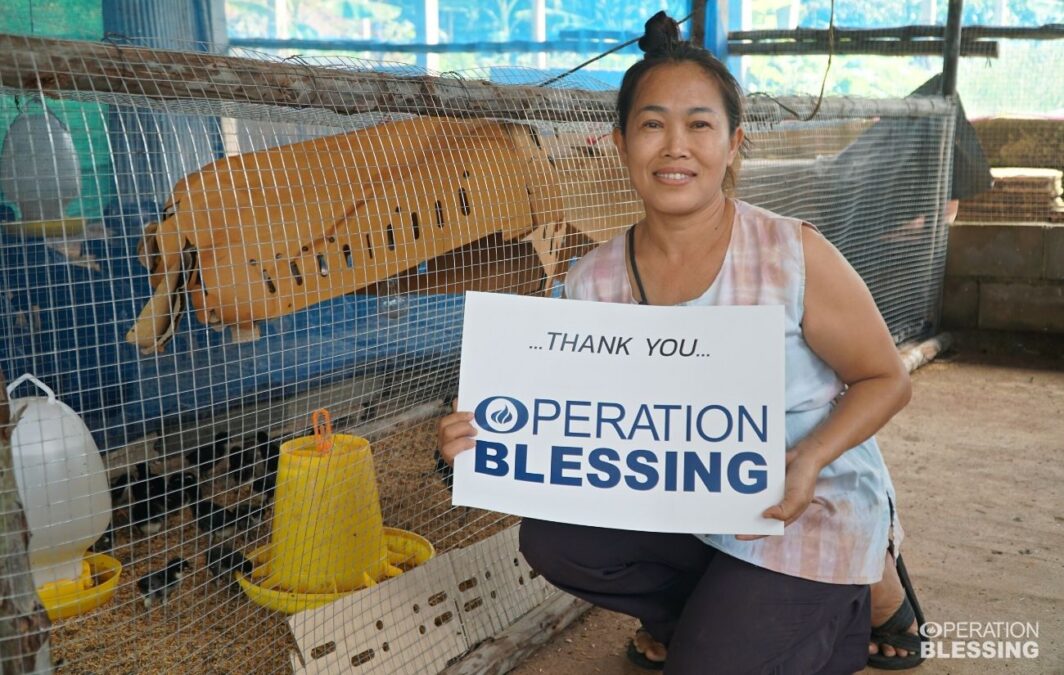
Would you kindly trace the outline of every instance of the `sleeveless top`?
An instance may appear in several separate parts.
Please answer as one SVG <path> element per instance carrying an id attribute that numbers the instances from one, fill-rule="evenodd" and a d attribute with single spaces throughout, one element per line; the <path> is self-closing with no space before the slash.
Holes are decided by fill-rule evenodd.
<path id="1" fill-rule="evenodd" d="M 820 582 L 844 584 L 870 584 L 880 580 L 890 537 L 896 552 L 903 534 L 893 512 L 894 489 L 874 436 L 847 451 L 820 472 L 813 501 L 799 519 L 787 526 L 783 535 L 741 542 L 732 535 L 697 535 L 703 542 L 736 558 L 773 571 Z M 732 200 L 735 210 L 731 240 L 718 276 L 702 296 L 682 305 L 783 305 L 785 309 L 786 442 L 788 449 L 813 430 L 833 409 L 835 400 L 845 388 L 835 372 L 813 352 L 803 338 L 802 323 L 804 308 L 805 270 L 801 220 L 783 217 L 741 201 Z M 565 293 L 571 299 L 635 304 L 626 266 L 625 237 L 622 233 L 578 260 L 566 276 Z"/>

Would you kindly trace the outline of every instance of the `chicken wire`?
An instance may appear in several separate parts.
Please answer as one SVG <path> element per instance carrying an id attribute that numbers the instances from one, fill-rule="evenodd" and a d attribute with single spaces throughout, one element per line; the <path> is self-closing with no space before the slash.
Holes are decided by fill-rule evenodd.
<path id="1" fill-rule="evenodd" d="M 552 592 L 517 555 L 513 517 L 452 506 L 434 457 L 435 423 L 456 391 L 464 289 L 559 296 L 567 264 L 642 216 L 610 140 L 609 93 L 571 87 L 547 90 L 535 104 L 526 104 L 527 90 L 499 90 L 516 101 L 511 115 L 478 117 L 477 71 L 429 79 L 468 90 L 469 109 L 426 96 L 413 107 L 343 112 L 322 103 L 343 92 L 305 91 L 301 100 L 284 105 L 271 82 L 241 84 L 219 97 L 195 79 L 132 83 L 127 50 L 114 48 L 107 63 L 72 63 L 71 72 L 37 87 L 39 72 L 28 68 L 2 80 L 0 118 L 11 132 L 20 116 L 41 116 L 3 161 L 20 181 L 1 213 L 0 365 L 9 378 L 31 372 L 83 419 L 103 459 L 108 529 L 92 547 L 124 565 L 111 601 L 52 625 L 53 651 L 64 672 L 436 672 L 540 603 Z M 954 106 L 940 98 L 841 100 L 813 98 L 749 98 L 745 126 L 754 146 L 739 172 L 738 197 L 816 223 L 867 281 L 897 341 L 925 335 L 935 323 L 946 246 L 942 211 L 949 183 Z M 431 542 L 438 556 L 419 566 L 400 556 L 391 562 L 406 572 L 294 617 L 258 606 L 232 584 L 237 557 L 286 540 L 274 527 L 280 443 L 310 436 L 312 410 L 328 408 L 335 431 L 369 438 L 379 498 L 357 508 L 368 523 L 378 502 L 383 525 L 416 533 Z M 295 63 L 313 87 L 352 81 L 388 102 L 414 71 L 380 74 L 371 63 L 332 59 Z M 78 477 L 61 472 L 44 489 L 54 500 L 40 509 L 54 516 Z M 231 57 L 214 76 L 258 72 L 263 62 Z M 161 61 L 199 63 L 202 55 L 146 52 Z M 526 71 L 514 75 L 524 85 L 548 79 Z M 32 220 L 23 216 L 47 201 L 49 211 Z M 320 552 L 307 553 L 303 564 L 314 568 Z M 35 395 L 25 383 L 11 397 Z"/>

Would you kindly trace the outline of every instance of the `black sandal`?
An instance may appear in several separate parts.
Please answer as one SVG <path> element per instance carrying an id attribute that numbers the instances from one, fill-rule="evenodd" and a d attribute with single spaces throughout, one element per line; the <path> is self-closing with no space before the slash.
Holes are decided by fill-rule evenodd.
<path id="1" fill-rule="evenodd" d="M 634 639 L 628 641 L 626 656 L 630 662 L 639 667 L 649 670 L 654 670 L 659 671 L 664 669 L 665 665 L 665 661 L 655 661 L 650 659 L 642 652 L 640 652 L 636 646 Z"/>
<path id="2" fill-rule="evenodd" d="M 921 653 L 921 646 L 924 641 L 922 630 L 925 624 L 925 618 L 900 554 L 896 565 L 899 578 L 905 592 L 905 598 L 895 613 L 884 623 L 872 628 L 870 640 L 880 646 L 887 645 L 906 650 L 908 654 L 904 657 L 884 655 L 880 652 L 869 656 L 867 663 L 868 667 L 883 670 L 903 670 L 915 668 L 925 660 Z M 907 632 L 915 619 L 919 632 L 915 636 Z"/>

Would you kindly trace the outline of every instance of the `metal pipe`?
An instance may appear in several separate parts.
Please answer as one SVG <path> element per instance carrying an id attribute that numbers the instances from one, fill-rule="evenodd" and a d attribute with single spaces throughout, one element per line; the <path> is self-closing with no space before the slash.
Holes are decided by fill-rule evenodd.
<path id="1" fill-rule="evenodd" d="M 949 0 L 947 21 L 944 39 L 945 44 L 943 69 L 942 90 L 942 96 L 952 96 L 956 91 L 957 68 L 960 54 L 961 34 L 961 23 L 963 7 L 963 0 Z"/>

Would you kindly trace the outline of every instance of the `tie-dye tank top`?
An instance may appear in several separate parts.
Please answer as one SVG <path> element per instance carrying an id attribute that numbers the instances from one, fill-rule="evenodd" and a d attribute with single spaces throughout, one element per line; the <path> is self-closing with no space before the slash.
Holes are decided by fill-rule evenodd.
<path id="1" fill-rule="evenodd" d="M 880 580 L 890 535 L 898 547 L 903 533 L 895 518 L 891 535 L 894 490 L 874 436 L 844 453 L 820 472 L 813 501 L 801 517 L 786 528 L 784 535 L 743 542 L 730 535 L 696 535 L 707 544 L 737 558 L 774 571 L 815 581 L 844 584 L 870 584 Z M 735 213 L 731 238 L 719 275 L 703 295 L 682 305 L 783 305 L 785 309 L 786 409 L 786 447 L 792 447 L 828 416 L 844 386 L 834 371 L 807 346 L 801 329 L 804 306 L 805 269 L 800 220 L 783 217 L 734 199 Z M 623 233 L 602 245 L 574 264 L 565 281 L 566 296 L 572 299 L 636 304 L 627 274 L 625 240 Z"/>

